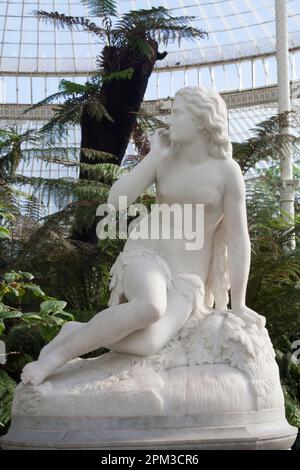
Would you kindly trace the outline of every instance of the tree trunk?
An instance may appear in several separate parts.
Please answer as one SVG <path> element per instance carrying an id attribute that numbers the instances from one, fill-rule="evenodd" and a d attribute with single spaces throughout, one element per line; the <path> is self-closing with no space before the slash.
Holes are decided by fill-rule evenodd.
<path id="1" fill-rule="evenodd" d="M 155 62 L 164 58 L 168 53 L 158 53 L 158 45 L 156 41 L 148 40 L 149 43 L 153 49 L 153 55 L 151 60 L 145 56 L 141 56 L 128 48 L 121 49 L 110 46 L 106 46 L 103 50 L 101 56 L 101 65 L 104 71 L 108 73 L 124 70 L 130 67 L 134 69 L 131 79 L 125 80 L 114 80 L 110 83 L 104 84 L 101 90 L 101 96 L 104 96 L 104 104 L 110 116 L 114 119 L 113 123 L 104 116 L 100 121 L 86 112 L 83 112 L 81 120 L 81 147 L 110 153 L 115 155 L 116 159 L 108 162 L 120 165 L 125 154 L 133 128 L 136 122 L 136 116 L 131 112 L 138 112 L 142 103 L 148 83 L 149 78 L 153 70 Z M 97 243 L 96 228 L 97 221 L 95 221 L 92 227 L 87 230 L 83 230 L 80 234 L 76 234 L 76 239 Z M 89 159 L 82 152 L 80 159 L 82 163 L 103 163 L 101 159 Z M 80 179 L 87 178 L 86 171 L 80 170 Z"/>

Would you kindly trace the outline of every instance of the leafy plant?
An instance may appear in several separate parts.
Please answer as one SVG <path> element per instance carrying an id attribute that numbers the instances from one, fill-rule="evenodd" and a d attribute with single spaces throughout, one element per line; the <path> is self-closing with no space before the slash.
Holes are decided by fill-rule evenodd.
<path id="1" fill-rule="evenodd" d="M 18 272 L 12 271 L 4 274 L 2 282 L 0 282 L 0 336 L 5 329 L 5 321 L 17 318 L 27 323 L 35 323 L 38 321 L 40 327 L 46 339 L 51 338 L 56 331 L 57 333 L 57 327 L 61 327 L 63 323 L 67 320 L 73 319 L 73 316 L 64 310 L 67 304 L 65 301 L 60 301 L 46 295 L 39 286 L 31 282 L 35 276 L 28 272 Z M 35 297 L 43 300 L 39 307 L 39 311 L 29 312 L 23 312 L 21 300 L 27 296 L 28 303 L 28 294 Z M 4 302 L 8 297 L 15 306 L 15 298 L 17 301 L 18 307 L 7 305 Z"/>

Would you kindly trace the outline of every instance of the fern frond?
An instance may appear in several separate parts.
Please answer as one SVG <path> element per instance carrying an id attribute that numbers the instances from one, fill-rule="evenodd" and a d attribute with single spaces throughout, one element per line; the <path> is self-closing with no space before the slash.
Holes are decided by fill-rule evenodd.
<path id="1" fill-rule="evenodd" d="M 13 395 L 17 385 L 15 381 L 4 371 L 0 371 L 0 426 L 5 427 L 9 423 L 11 416 L 11 408 L 13 397 Z"/>
<path id="2" fill-rule="evenodd" d="M 133 112 L 131 113 L 136 115 L 136 119 L 138 123 L 142 130 L 146 133 L 150 133 L 154 131 L 159 127 L 163 127 L 168 128 L 168 126 L 164 121 L 153 115 L 149 113 L 144 109 L 140 108 L 141 109 L 137 112 Z"/>
<path id="3" fill-rule="evenodd" d="M 134 72 L 134 69 L 132 68 L 127 68 L 127 69 L 115 72 L 110 73 L 106 75 L 103 75 L 103 83 L 109 83 L 114 80 L 129 80 L 131 79 Z"/>
<path id="4" fill-rule="evenodd" d="M 74 189 L 75 194 L 79 200 L 89 200 L 87 201 L 95 200 L 102 203 L 107 201 L 108 193 L 110 189 L 110 185 L 108 184 L 106 185 L 102 183 L 100 185 L 98 181 L 94 181 L 81 179 L 81 180 L 76 181 Z"/>
<path id="5" fill-rule="evenodd" d="M 21 201 L 22 214 L 26 217 L 28 217 L 33 220 L 38 221 L 43 217 L 44 213 L 39 200 L 32 195 L 30 195 L 24 200 L 26 201 Z"/>
<path id="6" fill-rule="evenodd" d="M 132 36 L 132 37 L 128 35 L 127 38 L 127 42 L 129 47 L 138 54 L 145 56 L 150 60 L 154 57 L 154 50 L 152 46 L 144 39 L 139 38 L 133 35 Z"/>
<path id="7" fill-rule="evenodd" d="M 108 112 L 103 103 L 100 99 L 97 100 L 95 98 L 88 100 L 88 101 L 85 105 L 85 112 L 96 119 L 96 120 L 100 122 L 103 118 L 104 115 L 109 121 L 114 122 L 114 120 L 110 114 Z"/>
<path id="8" fill-rule="evenodd" d="M 117 15 L 117 6 L 115 1 L 113 0 L 82 0 L 82 3 L 87 6 L 88 11 L 91 16 L 105 17 L 110 16 L 116 17 Z"/>
<path id="9" fill-rule="evenodd" d="M 43 199 L 48 201 L 51 198 L 57 207 L 62 207 L 66 205 L 69 201 L 74 199 L 74 191 L 76 184 L 76 180 L 73 178 L 58 178 L 56 179 L 40 177 L 29 177 L 22 175 L 17 174 L 15 177 L 15 184 L 27 184 L 31 186 L 32 190 L 32 196 L 37 199 L 42 203 Z"/>
<path id="10" fill-rule="evenodd" d="M 60 163 L 64 165 L 72 166 L 77 164 L 79 148 L 75 147 L 62 147 L 56 146 L 50 147 L 44 146 L 46 147 L 37 147 L 27 148 L 22 150 L 22 156 L 25 162 L 27 162 L 34 158 L 46 161 L 47 162 Z"/>
<path id="11" fill-rule="evenodd" d="M 71 81 L 64 79 L 62 79 L 59 84 L 59 90 L 65 94 L 66 95 L 79 94 L 86 93 L 90 90 L 91 86 L 87 80 L 86 84 L 81 84 Z"/>
<path id="12" fill-rule="evenodd" d="M 84 17 L 67 16 L 56 11 L 52 12 L 47 12 L 43 10 L 35 10 L 34 13 L 37 18 L 45 20 L 47 22 L 63 29 L 66 27 L 70 30 L 77 29 L 82 29 L 89 32 L 93 33 L 98 36 L 102 38 L 102 39 L 106 37 L 106 31 L 92 22 L 88 19 Z"/>
<path id="13" fill-rule="evenodd" d="M 63 92 L 58 92 L 51 95 L 27 108 L 20 114 L 23 115 L 39 107 L 51 104 L 52 103 L 58 99 L 60 98 L 64 98 L 65 97 L 65 93 Z"/>
<path id="14" fill-rule="evenodd" d="M 85 148 L 81 148 L 81 151 L 82 153 L 87 159 L 92 160 L 99 159 L 103 161 L 104 161 L 114 160 L 118 158 L 113 154 L 107 152 L 99 151 L 92 149 Z"/>
<path id="15" fill-rule="evenodd" d="M 102 182 L 102 183 L 110 185 L 116 180 L 120 177 L 123 171 L 120 167 L 114 164 L 104 163 L 90 163 L 92 164 L 86 163 L 79 163 L 80 168 L 85 171 L 89 179 L 97 180 Z"/>
<path id="16" fill-rule="evenodd" d="M 116 23 L 116 29 L 115 34 L 121 36 L 125 34 L 126 37 L 133 33 L 135 37 L 145 39 L 147 36 L 166 46 L 177 38 L 179 45 L 182 39 L 186 38 L 194 40 L 198 39 L 202 39 L 207 36 L 207 33 L 201 29 L 195 28 L 189 25 L 190 21 L 196 18 L 193 16 L 189 16 L 173 17 L 169 10 L 163 7 L 153 7 L 148 10 L 143 9 L 131 11 L 123 15 L 120 20 Z"/>

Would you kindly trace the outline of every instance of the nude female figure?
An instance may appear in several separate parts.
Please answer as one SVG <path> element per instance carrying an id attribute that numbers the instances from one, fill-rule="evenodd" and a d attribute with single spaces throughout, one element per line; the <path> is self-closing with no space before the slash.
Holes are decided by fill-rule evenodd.
<path id="1" fill-rule="evenodd" d="M 247 222 L 244 179 L 238 163 L 232 159 L 232 150 L 227 131 L 227 108 L 221 96 L 215 90 L 202 87 L 185 87 L 179 90 L 175 97 L 169 122 L 170 126 L 169 134 L 171 145 L 167 143 L 165 129 L 158 129 L 152 138 L 150 153 L 132 170 L 123 176 L 112 186 L 108 200 L 115 208 L 119 208 L 119 196 L 127 195 L 128 207 L 155 181 L 157 192 L 157 204 L 192 204 L 193 214 L 196 204 L 204 204 L 204 243 L 202 249 L 186 250 L 186 239 L 133 239 L 129 237 L 125 244 L 124 251 L 136 247 L 153 250 L 163 255 L 172 272 L 186 272 L 198 275 L 204 286 L 208 279 L 213 250 L 213 239 L 219 224 L 223 223 L 228 246 L 228 270 L 231 292 L 231 310 L 263 327 L 266 319 L 246 306 L 245 301 L 251 253 Z M 55 339 L 42 349 L 38 361 L 25 365 L 21 378 L 24 384 L 38 385 L 43 382 L 49 375 L 72 359 L 102 347 L 106 347 L 117 352 L 145 356 L 157 353 L 180 329 L 189 317 L 193 309 L 193 303 L 179 290 L 167 287 L 165 273 L 151 257 L 141 257 L 124 267 L 124 291 L 127 302 L 110 306 L 97 314 L 87 323 L 67 322 Z"/>

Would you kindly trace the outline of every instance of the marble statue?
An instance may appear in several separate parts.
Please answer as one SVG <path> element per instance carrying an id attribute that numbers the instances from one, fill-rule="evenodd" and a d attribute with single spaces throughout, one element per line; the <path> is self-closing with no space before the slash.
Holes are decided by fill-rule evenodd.
<path id="1" fill-rule="evenodd" d="M 43 348 L 37 361 L 26 365 L 22 373 L 22 382 L 16 392 L 13 405 L 14 426 L 3 442 L 8 448 L 16 446 L 19 420 L 25 419 L 29 429 L 35 417 L 53 419 L 57 428 L 63 435 L 57 446 L 66 447 L 66 429 L 60 418 L 76 419 L 77 438 L 72 433 L 73 445 L 80 443 L 80 429 L 89 435 L 87 447 L 105 448 L 113 445 L 164 448 L 171 444 L 181 448 L 192 444 L 196 448 L 289 448 L 296 436 L 296 431 L 285 419 L 284 402 L 275 355 L 265 324 L 265 318 L 247 306 L 245 300 L 250 265 L 251 251 L 247 222 L 244 179 L 239 165 L 232 157 L 232 146 L 229 139 L 227 109 L 224 101 L 216 90 L 202 86 L 189 86 L 177 90 L 167 128 L 157 129 L 151 137 L 151 150 L 140 163 L 113 184 L 107 201 L 118 211 L 120 196 L 126 196 L 128 208 L 151 184 L 155 184 L 157 205 L 171 206 L 175 204 L 183 210 L 189 208 L 188 216 L 195 219 L 198 206 L 203 207 L 202 244 L 197 250 L 192 245 L 192 238 L 184 233 L 182 237 L 139 237 L 142 227 L 159 225 L 155 209 L 143 217 L 131 231 L 122 251 L 111 268 L 110 298 L 108 308 L 97 314 L 87 323 L 68 322 L 51 342 Z M 111 351 L 95 359 L 79 359 L 81 355 L 101 347 L 107 347 Z M 92 433 L 89 422 L 91 417 L 100 419 L 96 439 Z M 123 418 L 130 427 L 130 437 L 124 438 L 124 431 L 120 423 Z M 176 231 L 176 221 L 170 217 L 168 226 Z M 46 447 L 52 445 L 48 434 Z M 172 428 L 171 437 L 165 433 Z"/>

